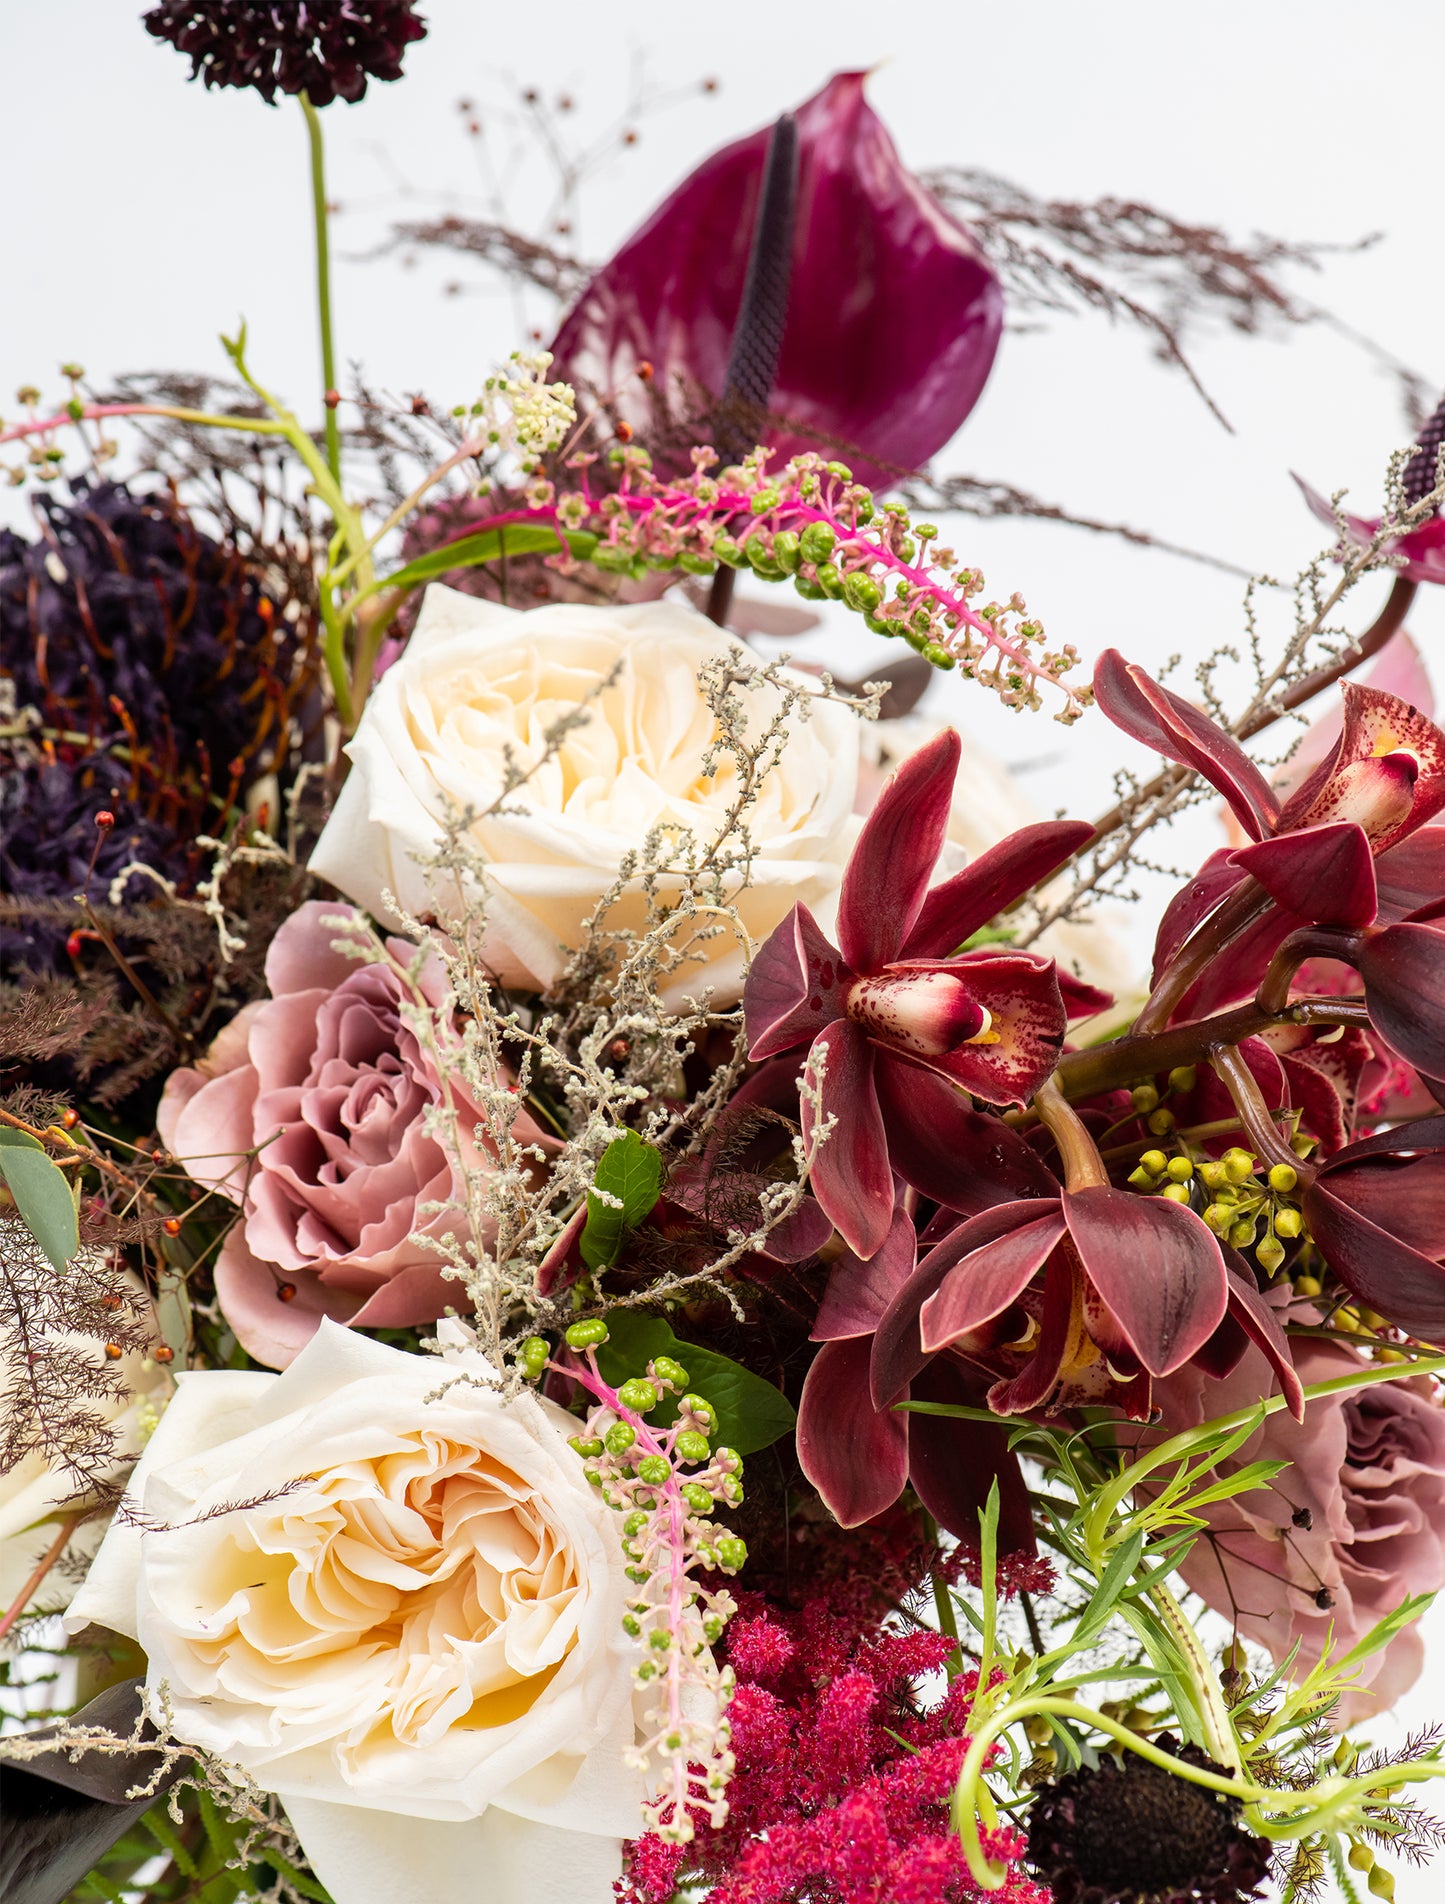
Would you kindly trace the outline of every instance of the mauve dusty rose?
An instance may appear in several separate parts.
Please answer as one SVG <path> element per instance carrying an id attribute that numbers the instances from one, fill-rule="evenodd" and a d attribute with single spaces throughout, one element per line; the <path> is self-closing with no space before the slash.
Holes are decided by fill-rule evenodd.
<path id="1" fill-rule="evenodd" d="M 412 1239 L 418 1230 L 436 1238 L 458 1227 L 456 1175 L 440 1141 L 425 1129 L 426 1111 L 443 1098 L 436 1069 L 403 1016 L 405 984 L 389 966 L 361 962 L 333 948 L 345 930 L 329 922 L 358 916 L 344 904 L 316 900 L 301 907 L 279 930 L 268 952 L 266 974 L 272 997 L 248 1006 L 224 1029 L 200 1063 L 171 1074 L 157 1117 L 162 1140 L 193 1176 L 241 1206 L 216 1263 L 215 1280 L 222 1311 L 247 1353 L 269 1366 L 285 1367 L 316 1331 L 322 1317 L 379 1328 L 433 1321 L 449 1307 L 465 1307 L 464 1290 L 443 1274 L 443 1256 Z M 433 960 L 422 976 L 423 991 L 434 1003 L 441 997 L 441 971 Z M 413 945 L 388 942 L 404 968 L 415 958 Z M 446 1212 L 419 1218 L 417 1206 L 435 1201 L 454 1205 Z M 517 1130 L 524 1142 L 538 1135 L 523 1112 Z M 460 1121 L 468 1140 L 476 1118 L 469 1108 Z"/>
<path id="2" fill-rule="evenodd" d="M 1309 1402 L 1303 1424 L 1277 1412 L 1224 1465 L 1227 1471 L 1256 1460 L 1284 1460 L 1290 1464 L 1270 1485 L 1202 1510 L 1208 1524 L 1181 1571 L 1189 1586 L 1279 1660 L 1300 1640 L 1296 1676 L 1316 1663 L 1332 1624 L 1336 1655 L 1346 1651 L 1407 1597 L 1445 1587 L 1445 1416 L 1424 1377 L 1396 1381 Z M 1219 1382 L 1190 1367 L 1156 1384 L 1154 1396 L 1164 1412 L 1160 1433 L 1170 1434 L 1248 1405 L 1274 1389 L 1273 1378 L 1258 1350 L 1250 1349 L 1232 1374 Z M 1332 1722 L 1351 1725 L 1384 1711 L 1418 1679 L 1425 1650 L 1417 1626 L 1409 1626 L 1361 1665 L 1358 1690 L 1344 1696 Z M 1362 1358 L 1341 1345 L 1294 1337 L 1297 1372 L 1307 1387 L 1362 1367 Z M 1316 1313 L 1296 1303 L 1291 1319 L 1316 1323 Z"/>

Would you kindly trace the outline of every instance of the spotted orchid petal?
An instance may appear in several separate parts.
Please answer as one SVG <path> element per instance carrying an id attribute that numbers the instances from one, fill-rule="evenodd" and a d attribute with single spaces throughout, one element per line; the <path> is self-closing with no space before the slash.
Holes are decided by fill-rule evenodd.
<path id="1" fill-rule="evenodd" d="M 755 1062 L 812 1041 L 828 1025 L 844 1014 L 847 987 L 852 978 L 836 949 L 824 935 L 807 907 L 800 902 L 759 948 L 752 961 L 743 996 L 745 1022 L 751 1042 L 749 1056 Z"/>
<path id="2" fill-rule="evenodd" d="M 941 1055 L 919 1059 L 983 1101 L 993 1104 L 1023 1103 L 1057 1064 L 1066 1028 L 1066 1016 L 1053 962 L 1035 954 L 980 951 L 951 962 L 948 968 L 964 982 L 973 1001 L 989 1013 L 989 1042 L 977 1042 Z"/>
<path id="3" fill-rule="evenodd" d="M 1086 844 L 1094 832 L 1088 822 L 1054 821 L 1025 826 L 996 844 L 928 893 L 902 945 L 900 956 L 909 961 L 944 958 L 958 951 L 965 941 Z"/>
<path id="4" fill-rule="evenodd" d="M 1281 908 L 1312 923 L 1355 927 L 1373 922 L 1378 904 L 1374 857 L 1366 831 L 1353 821 L 1343 821 L 1296 832 L 1282 833 L 1235 852 L 1232 860 L 1257 880 Z"/>
<path id="5" fill-rule="evenodd" d="M 1420 827 L 1445 805 L 1445 733 L 1413 705 L 1377 688 L 1347 681 L 1343 686 L 1342 734 L 1333 753 L 1318 765 L 1287 802 L 1278 819 L 1281 831 L 1353 819 L 1368 832 L 1377 855 Z"/>
<path id="6" fill-rule="evenodd" d="M 891 1408 L 875 1409 L 869 1395 L 868 1368 L 872 1344 L 867 1337 L 827 1342 L 814 1358 L 804 1382 L 796 1427 L 796 1446 L 800 1467 L 842 1527 L 859 1526 L 892 1506 L 907 1481 L 909 1466 L 909 1415 Z"/>
<path id="7" fill-rule="evenodd" d="M 816 1146 L 810 1181 L 815 1198 L 850 1248 L 861 1258 L 870 1258 L 886 1241 L 893 1217 L 894 1198 L 887 1140 L 873 1080 L 874 1050 L 860 1029 L 844 1019 L 825 1028 L 811 1048 L 827 1063 L 816 1110 L 805 1093 L 800 1109 L 804 1143 L 812 1146 L 819 1120 L 835 1119 L 825 1139 Z"/>
<path id="8" fill-rule="evenodd" d="M 798 159 L 795 227 L 785 326 L 769 408 L 776 419 L 765 436 L 778 461 L 805 450 L 843 456 L 859 481 L 881 488 L 895 472 L 918 469 L 956 432 L 976 402 L 991 367 L 1001 329 L 1002 299 L 996 278 L 974 241 L 904 167 L 888 132 L 864 99 L 865 73 L 839 74 L 796 112 Z M 682 183 L 588 284 L 553 343 L 554 374 L 605 393 L 635 430 L 662 438 L 723 393 L 743 292 L 771 130 L 764 128 L 712 155 Z M 655 373 L 646 385 L 635 374 L 645 360 Z"/>
<path id="9" fill-rule="evenodd" d="M 896 959 L 922 906 L 946 836 L 953 787 L 962 747 L 956 731 L 944 728 L 932 741 L 904 760 L 886 784 L 862 828 L 843 877 L 838 914 L 838 940 L 844 956 L 856 972 L 873 975 Z"/>
<path id="10" fill-rule="evenodd" d="M 1250 837 L 1258 841 L 1274 831 L 1280 812 L 1279 801 L 1257 766 L 1230 735 L 1182 698 L 1163 687 L 1113 649 L 1104 651 L 1096 665 L 1093 687 L 1103 713 L 1125 732 L 1166 757 L 1198 772 L 1221 793 Z"/>
<path id="11" fill-rule="evenodd" d="M 1064 1195 L 1070 1234 L 1087 1277 L 1119 1323 L 1145 1368 L 1154 1376 L 1166 1375 L 1190 1359 L 1214 1332 L 1225 1314 L 1228 1297 L 1227 1277 L 1219 1242 L 1194 1213 L 1162 1198 L 1145 1198 L 1100 1185 Z"/>

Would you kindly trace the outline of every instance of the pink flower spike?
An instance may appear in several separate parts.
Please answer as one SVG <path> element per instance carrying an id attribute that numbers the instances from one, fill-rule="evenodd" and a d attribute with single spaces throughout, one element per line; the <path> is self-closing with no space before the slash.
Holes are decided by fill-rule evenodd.
<path id="1" fill-rule="evenodd" d="M 838 920 L 838 942 L 848 963 L 859 972 L 872 973 L 900 957 L 900 950 L 920 912 L 947 833 L 952 791 L 961 754 L 961 742 L 955 730 L 947 728 L 899 765 L 876 802 L 857 840 L 842 882 Z"/>

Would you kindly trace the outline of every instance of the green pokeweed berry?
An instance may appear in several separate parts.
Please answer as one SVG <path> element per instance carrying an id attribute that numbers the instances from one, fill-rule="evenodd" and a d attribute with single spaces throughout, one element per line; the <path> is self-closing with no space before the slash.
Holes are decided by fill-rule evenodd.
<path id="1" fill-rule="evenodd" d="M 640 1415 L 645 1415 L 655 1408 L 660 1398 L 657 1390 L 652 1383 L 642 1378 L 634 1378 L 623 1383 L 618 1391 L 618 1401 L 623 1408 Z"/>
<path id="2" fill-rule="evenodd" d="M 609 1332 L 605 1323 L 600 1317 L 572 1323 L 565 1332 L 566 1345 L 575 1351 L 582 1351 L 590 1347 L 600 1346 L 608 1341 Z"/>
<path id="3" fill-rule="evenodd" d="M 607 1451 L 614 1455 L 622 1455 L 632 1446 L 636 1439 L 636 1431 L 628 1422 L 616 1422 L 608 1429 L 604 1439 Z"/>
<path id="4" fill-rule="evenodd" d="M 795 532 L 783 530 L 776 533 L 773 539 L 773 548 L 772 553 L 774 562 L 788 573 L 793 573 L 798 569 L 801 559 L 800 537 Z"/>
<path id="5" fill-rule="evenodd" d="M 649 1486 L 662 1486 L 668 1481 L 672 1473 L 671 1465 L 665 1457 L 660 1455 L 645 1456 L 639 1463 L 637 1470 L 639 1479 Z"/>
<path id="6" fill-rule="evenodd" d="M 676 1453 L 684 1460 L 690 1463 L 697 1463 L 707 1460 L 711 1451 L 707 1436 L 695 1430 L 684 1430 L 677 1435 L 674 1445 Z"/>
<path id="7" fill-rule="evenodd" d="M 651 1371 L 657 1380 L 674 1389 L 685 1389 L 689 1380 L 688 1371 L 673 1358 L 664 1356 L 654 1358 L 651 1364 Z"/>
<path id="8" fill-rule="evenodd" d="M 715 1545 L 715 1552 L 719 1568 L 726 1573 L 733 1573 L 739 1571 L 747 1560 L 747 1548 L 745 1542 L 737 1536 L 725 1535 L 718 1539 Z"/>
<path id="9" fill-rule="evenodd" d="M 816 566 L 828 562 L 836 543 L 835 533 L 831 526 L 822 522 L 811 522 L 802 532 L 799 539 L 803 559 Z"/>

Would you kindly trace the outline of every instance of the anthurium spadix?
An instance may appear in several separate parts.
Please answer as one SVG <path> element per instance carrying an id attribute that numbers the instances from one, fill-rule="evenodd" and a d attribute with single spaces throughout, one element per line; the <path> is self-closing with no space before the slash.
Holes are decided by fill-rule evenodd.
<path id="1" fill-rule="evenodd" d="M 1002 297 L 996 277 L 971 235 L 952 219 L 903 165 L 891 137 L 864 97 L 865 73 L 839 73 L 796 111 L 798 169 L 785 328 L 773 383 L 767 436 L 776 464 L 807 449 L 844 459 L 857 480 L 876 488 L 926 462 L 958 430 L 977 400 L 993 362 L 1001 329 Z M 661 467 L 670 426 L 705 412 L 724 393 L 763 183 L 770 129 L 765 127 L 712 155 L 677 188 L 588 284 L 552 343 L 555 375 L 598 391 L 648 442 Z M 636 374 L 643 362 L 654 372 L 645 385 Z"/>
<path id="2" fill-rule="evenodd" d="M 992 1104 L 1022 1103 L 1055 1066 L 1067 1017 L 1053 962 L 1036 954 L 996 948 L 962 951 L 967 939 L 1091 837 L 1086 823 L 1052 822 L 1025 827 L 934 888 L 928 885 L 943 845 L 961 749 L 957 733 L 946 729 L 899 767 L 867 819 L 842 880 L 836 948 L 800 904 L 758 950 L 744 992 L 745 1016 L 754 1061 L 806 1045 L 824 1067 L 817 1094 L 804 1092 L 802 1119 L 805 1139 L 823 1122 L 834 1121 L 812 1164 L 812 1192 L 851 1249 L 866 1259 L 883 1245 L 894 1211 L 893 1170 L 911 1182 L 912 1156 L 932 1157 L 940 1129 L 967 1109 L 960 1090 Z"/>

